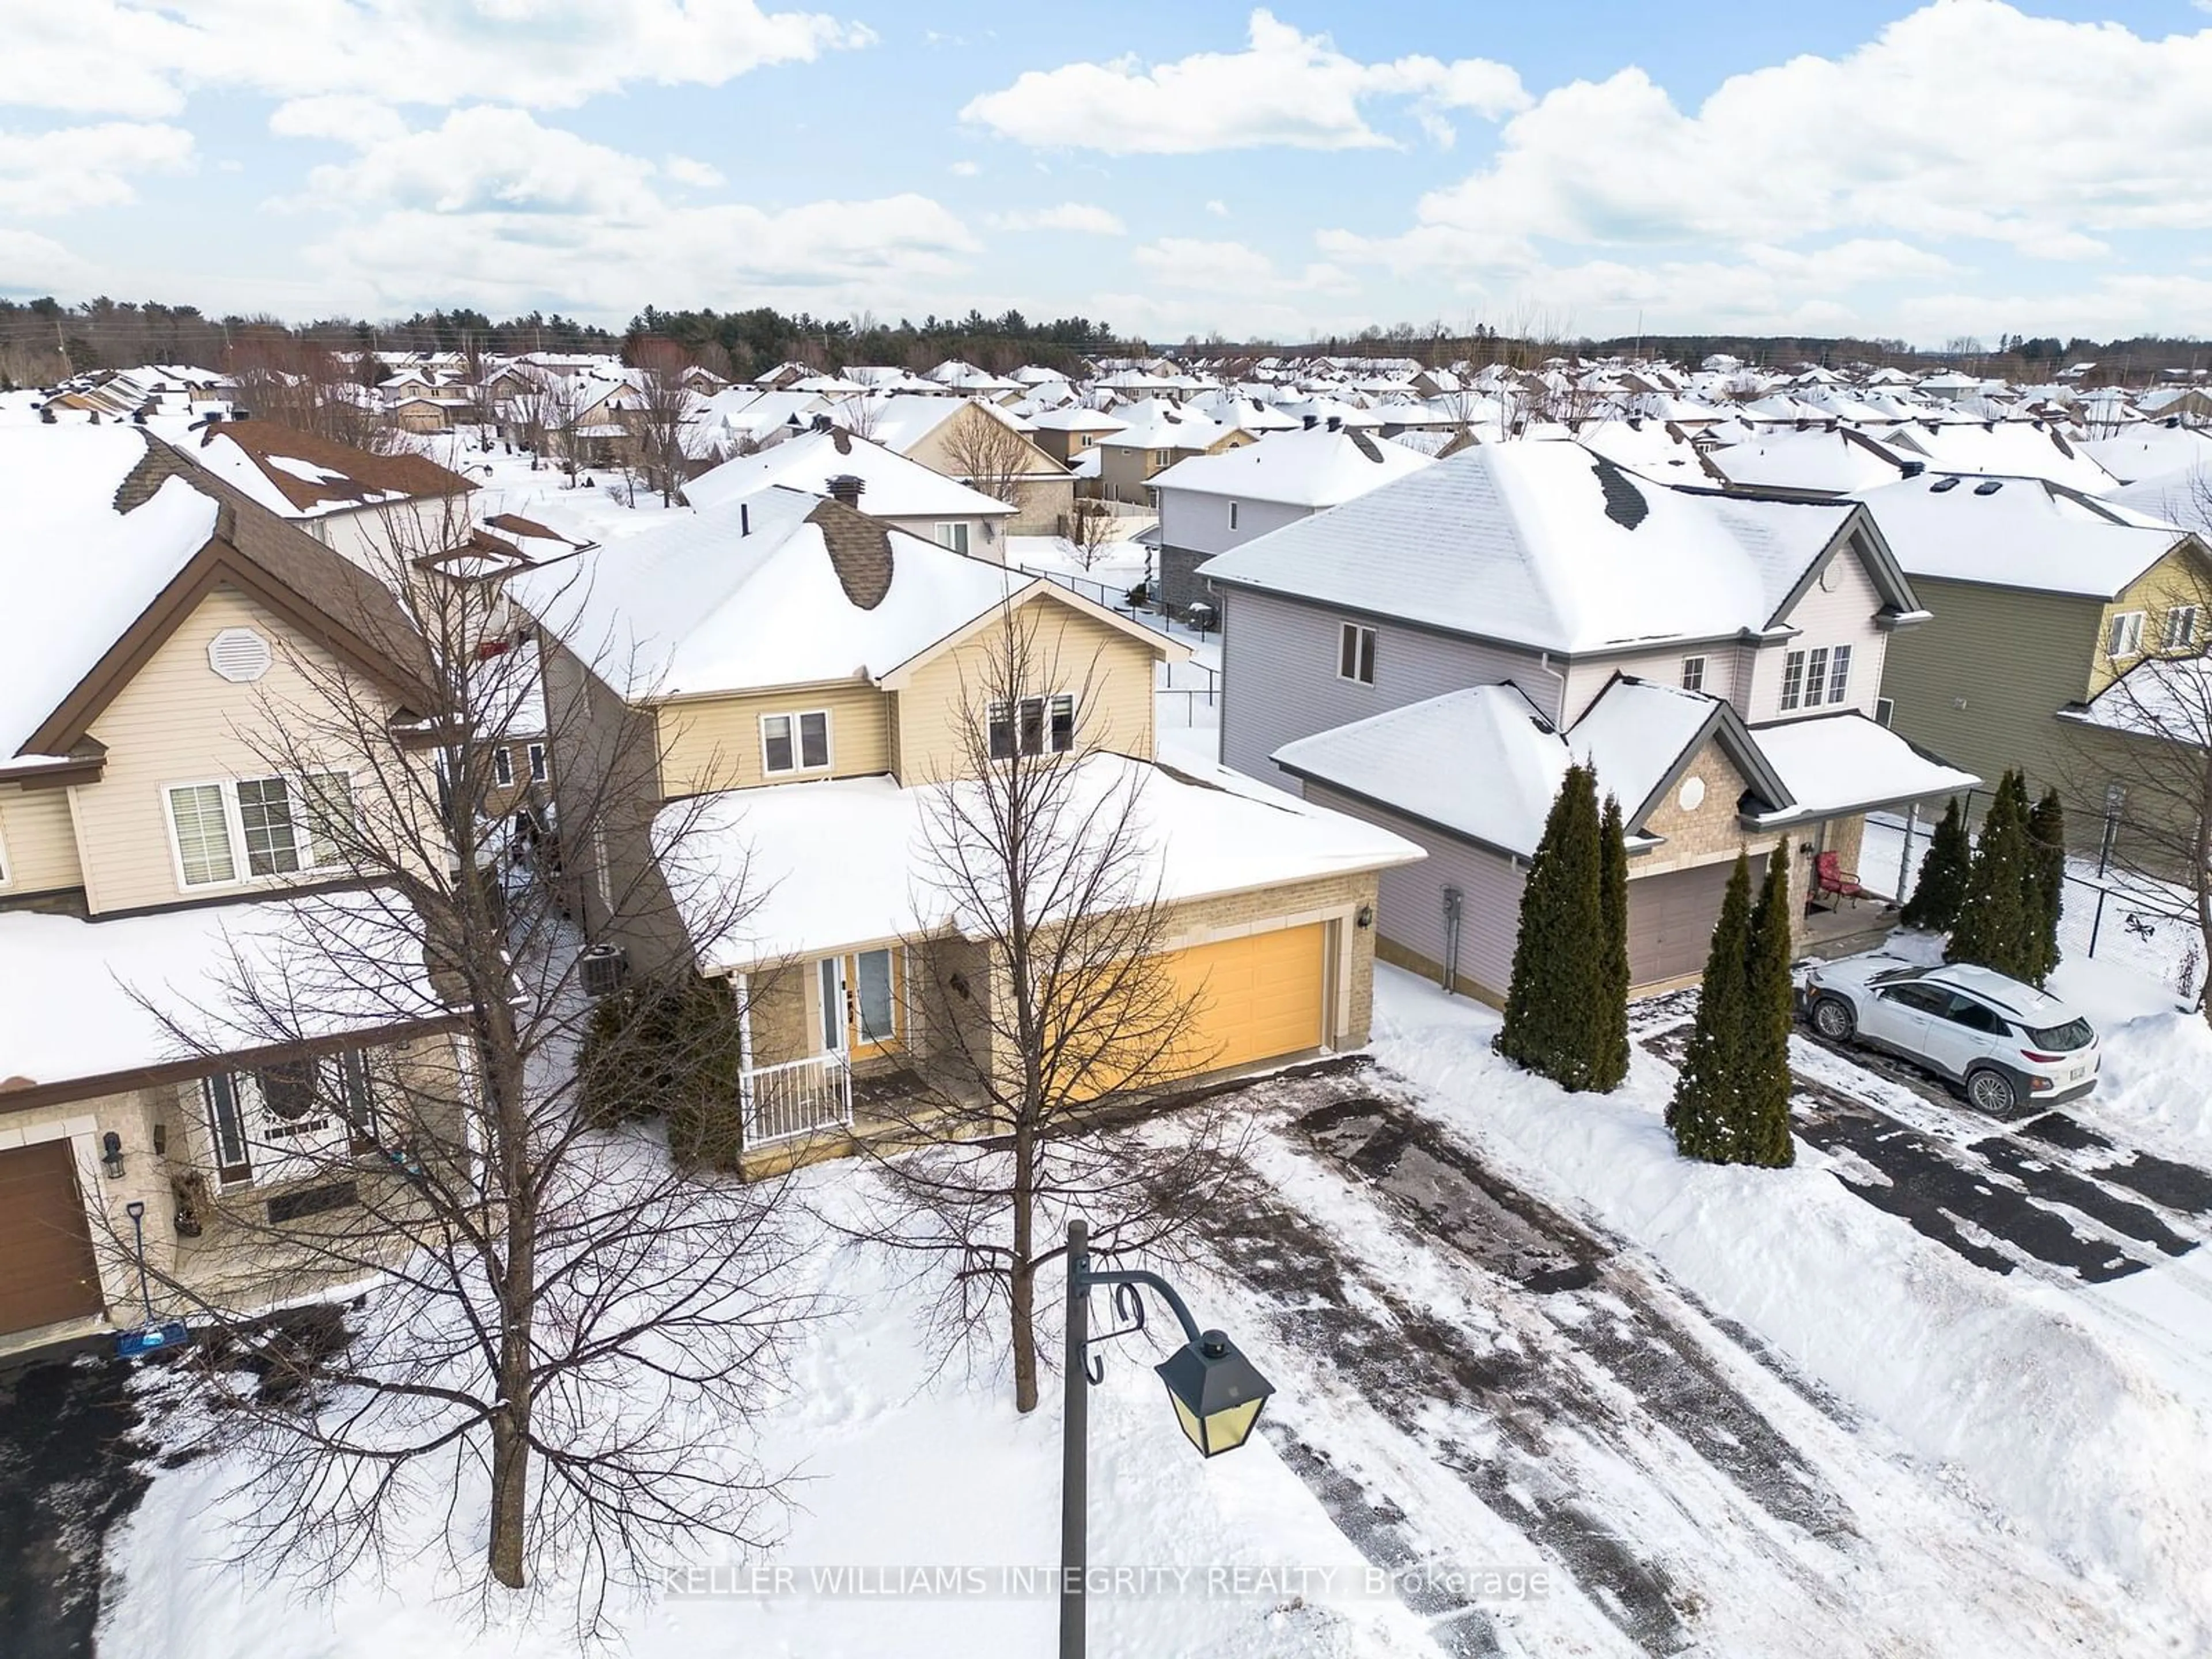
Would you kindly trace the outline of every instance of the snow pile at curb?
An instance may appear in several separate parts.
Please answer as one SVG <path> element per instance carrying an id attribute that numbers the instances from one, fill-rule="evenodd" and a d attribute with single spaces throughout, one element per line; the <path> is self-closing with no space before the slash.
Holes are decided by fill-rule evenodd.
<path id="1" fill-rule="evenodd" d="M 1977 1268 L 1851 1194 L 1827 1172 L 1832 1161 L 1800 1143 L 1800 1165 L 1783 1172 L 1701 1167 L 1679 1159 L 1660 1118 L 1673 1073 L 1639 1050 L 1629 1085 L 1619 1096 L 1568 1097 L 1488 1052 L 1497 1016 L 1395 970 L 1378 968 L 1375 1050 L 1384 1063 L 1437 1096 L 1432 1104 L 1450 1123 L 1654 1255 L 1671 1276 L 1724 1316 L 1742 1323 L 1847 1402 L 1876 1418 L 1916 1455 L 1952 1466 L 2006 1518 L 2089 1573 L 2116 1577 L 2212 1630 L 2212 1590 L 2203 1549 L 2212 1531 L 2212 1425 L 2159 1382 L 2151 1366 L 2080 1319 L 2063 1289 L 2018 1274 L 2002 1278 Z"/>

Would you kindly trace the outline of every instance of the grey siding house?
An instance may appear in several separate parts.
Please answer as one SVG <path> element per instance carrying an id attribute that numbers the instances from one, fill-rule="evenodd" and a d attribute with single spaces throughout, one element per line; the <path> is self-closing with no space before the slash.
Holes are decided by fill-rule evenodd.
<path id="1" fill-rule="evenodd" d="M 1632 972 L 1640 988 L 1681 982 L 1700 970 L 1728 871 L 1740 848 L 1759 861 L 1787 844 L 1806 896 L 1819 854 L 1854 866 L 1869 808 L 1971 786 L 1975 777 L 1900 739 L 1875 720 L 1892 634 L 1926 616 L 1869 514 L 1855 502 L 1754 498 L 1650 483 L 1570 441 L 1471 447 L 1391 484 L 1213 557 L 1199 568 L 1225 604 L 1220 757 L 1224 765 L 1393 829 L 1430 854 L 1383 881 L 1378 926 L 1385 957 L 1492 999 L 1506 988 L 1524 870 L 1566 766 L 1586 762 L 1622 804 L 1632 842 Z"/>

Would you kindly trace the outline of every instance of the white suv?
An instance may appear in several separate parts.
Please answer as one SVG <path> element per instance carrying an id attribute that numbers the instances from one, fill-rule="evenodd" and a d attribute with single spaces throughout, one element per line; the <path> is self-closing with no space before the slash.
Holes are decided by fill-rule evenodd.
<path id="1" fill-rule="evenodd" d="M 1802 989 L 1803 1006 L 1814 1030 L 1832 1042 L 1858 1041 L 1887 1048 L 1960 1083 L 1972 1104 L 1992 1115 L 2008 1116 L 2025 1106 L 2048 1106 L 2087 1095 L 2095 1088 L 2100 1063 L 2098 1040 L 2089 1023 L 2052 996 L 1984 968 L 1963 963 L 1923 969 L 1881 955 L 1825 963 L 1812 971 Z"/>

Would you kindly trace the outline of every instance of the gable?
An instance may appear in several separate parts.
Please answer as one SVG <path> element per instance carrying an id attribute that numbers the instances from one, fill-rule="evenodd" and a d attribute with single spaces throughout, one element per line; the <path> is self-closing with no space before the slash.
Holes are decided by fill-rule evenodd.
<path id="1" fill-rule="evenodd" d="M 1124 617 L 1055 582 L 1040 578 L 1013 599 L 1018 609 L 1042 604 L 1066 607 L 1107 630 L 1121 634 L 1157 659 L 1172 661 L 1188 660 L 1191 647 Z M 914 676 L 944 654 L 959 647 L 996 626 L 1002 612 L 995 605 L 880 677 L 878 683 L 888 690 L 901 690 Z"/>

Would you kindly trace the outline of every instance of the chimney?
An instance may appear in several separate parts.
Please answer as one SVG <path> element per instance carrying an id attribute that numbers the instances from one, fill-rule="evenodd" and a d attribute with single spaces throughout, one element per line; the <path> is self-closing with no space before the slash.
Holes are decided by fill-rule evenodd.
<path id="1" fill-rule="evenodd" d="M 1332 433 L 1342 430 L 1342 424 L 1341 416 L 1333 415 L 1328 417 L 1327 425 L 1327 429 Z"/>
<path id="2" fill-rule="evenodd" d="M 866 487 L 863 478 L 851 474 L 842 474 L 830 477 L 826 482 L 826 490 L 833 500 L 848 507 L 858 509 L 860 497 Z"/>
<path id="3" fill-rule="evenodd" d="M 834 423 L 830 416 L 826 413 L 817 413 L 812 418 L 811 424 L 812 429 L 817 432 L 826 432 L 831 430 Z"/>

